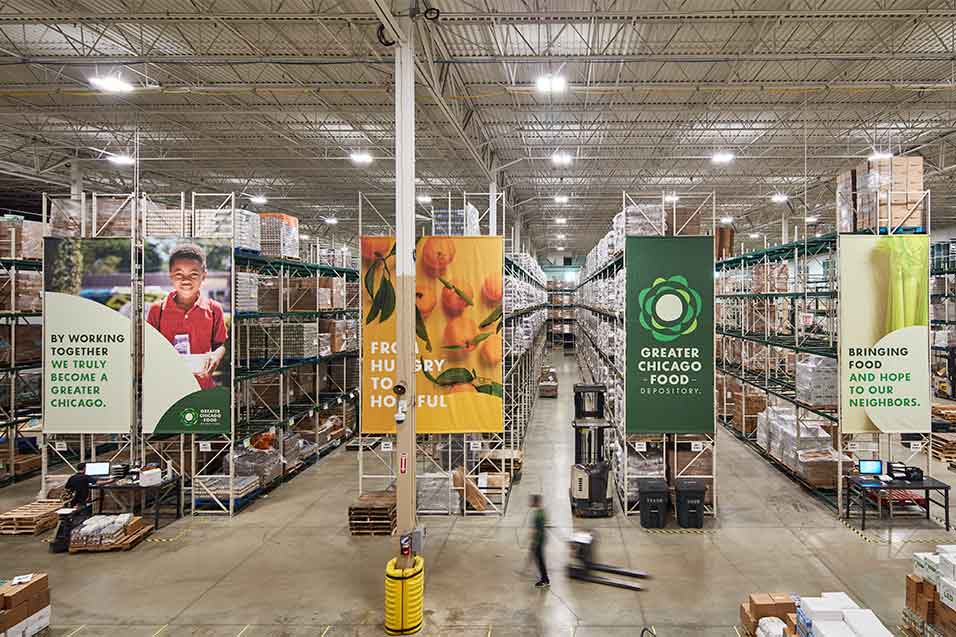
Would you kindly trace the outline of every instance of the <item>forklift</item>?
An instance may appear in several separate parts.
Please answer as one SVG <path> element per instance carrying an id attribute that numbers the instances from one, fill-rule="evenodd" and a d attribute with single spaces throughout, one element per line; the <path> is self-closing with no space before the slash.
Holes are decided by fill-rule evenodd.
<path id="1" fill-rule="evenodd" d="M 572 427 L 574 431 L 574 463 L 571 469 L 570 503 L 573 516 L 586 518 L 611 517 L 615 514 L 610 479 L 610 464 L 607 456 L 605 441 L 613 438 L 612 424 L 605 418 L 605 401 L 606 387 L 602 384 L 574 384 L 574 402 L 575 412 Z"/>
<path id="2" fill-rule="evenodd" d="M 568 578 L 635 591 L 640 591 L 644 588 L 633 583 L 603 576 L 595 573 L 605 573 L 637 579 L 649 579 L 650 575 L 646 573 L 598 563 L 594 561 L 596 538 L 592 533 L 584 532 L 575 532 L 569 541 L 571 556 L 567 569 Z"/>

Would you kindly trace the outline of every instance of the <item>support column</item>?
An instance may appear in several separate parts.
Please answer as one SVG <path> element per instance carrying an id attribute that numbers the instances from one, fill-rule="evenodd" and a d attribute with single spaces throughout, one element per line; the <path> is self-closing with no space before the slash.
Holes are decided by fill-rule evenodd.
<path id="1" fill-rule="evenodd" d="M 414 260 L 415 234 L 415 69 L 414 64 L 415 28 L 409 19 L 403 19 L 400 26 L 406 38 L 395 46 L 395 110 L 396 132 L 395 158 L 396 174 L 396 268 L 397 323 L 396 394 L 404 386 L 404 393 L 398 396 L 400 407 L 396 414 L 397 436 L 397 504 L 398 530 L 400 534 L 410 533 L 416 526 L 416 461 L 415 312 L 415 265 Z M 412 567 L 412 560 L 399 555 L 399 568 Z"/>
<path id="2" fill-rule="evenodd" d="M 513 223 L 513 250 L 516 252 L 521 252 L 520 248 L 522 239 L 522 235 L 523 213 L 520 213 L 515 216 Z"/>
<path id="3" fill-rule="evenodd" d="M 497 234 L 498 191 L 497 190 L 497 180 L 494 180 L 489 183 L 489 207 L 488 211 L 489 217 L 489 229 L 488 234 L 492 236 Z"/>
<path id="4" fill-rule="evenodd" d="M 83 168 L 79 159 L 76 158 L 70 162 L 70 181 L 71 199 L 75 201 L 80 200 L 83 189 L 83 185 L 84 173 Z"/>

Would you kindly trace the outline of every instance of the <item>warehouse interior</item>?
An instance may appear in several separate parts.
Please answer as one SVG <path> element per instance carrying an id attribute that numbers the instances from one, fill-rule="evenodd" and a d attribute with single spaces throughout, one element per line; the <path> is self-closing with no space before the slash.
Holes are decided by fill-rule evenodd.
<path id="1" fill-rule="evenodd" d="M 956 7 L 944 1 L 518 0 L 193 0 L 70 2 L 11 0 L 0 10 L 0 637 L 435 635 L 861 637 L 956 634 L 956 544 L 949 491 L 956 478 Z M 71 391 L 58 364 L 68 338 L 116 324 L 128 336 L 100 350 L 78 350 L 70 370 L 104 369 Z M 413 414 L 394 406 L 403 400 L 387 367 L 412 376 Z M 74 476 L 89 477 L 91 500 L 73 510 Z M 853 403 L 856 391 L 906 396 L 897 403 Z M 213 317 L 200 339 L 188 324 L 192 306 Z M 538 536 L 551 578 L 544 587 L 533 554 Z M 598 425 L 585 413 L 590 390 L 600 396 Z M 199 263 L 192 289 L 174 263 Z M 578 573 L 580 563 L 642 574 Z M 650 384 L 694 384 L 695 390 L 644 390 Z M 492 274 L 463 274 L 466 257 Z M 211 390 L 221 402 L 182 402 Z M 175 300 L 202 287 L 193 306 Z"/>

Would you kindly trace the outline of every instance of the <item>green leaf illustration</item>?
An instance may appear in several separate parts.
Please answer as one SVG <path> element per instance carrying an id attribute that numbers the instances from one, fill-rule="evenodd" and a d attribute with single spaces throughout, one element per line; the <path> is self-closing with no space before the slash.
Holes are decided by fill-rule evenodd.
<path id="1" fill-rule="evenodd" d="M 448 281 L 442 277 L 438 277 L 440 282 L 448 289 L 452 290 L 463 300 L 464 300 L 467 306 L 473 306 L 473 300 L 459 288 Z"/>
<path id="2" fill-rule="evenodd" d="M 380 322 L 388 320 L 395 310 L 396 302 L 396 297 L 394 288 L 389 278 L 383 277 L 380 287 L 379 293 L 382 297 L 381 313 Z"/>
<path id="3" fill-rule="evenodd" d="M 441 386 L 449 386 L 462 383 L 469 383 L 474 380 L 474 376 L 468 369 L 462 368 L 449 368 L 439 375 L 437 379 L 433 382 Z"/>
<path id="4" fill-rule="evenodd" d="M 490 383 L 476 386 L 476 390 L 480 393 L 496 396 L 503 399 L 503 385 L 496 382 L 492 382 Z"/>
<path id="5" fill-rule="evenodd" d="M 472 346 L 476 346 L 491 336 L 491 333 L 480 333 L 473 339 L 469 342 Z"/>
<path id="6" fill-rule="evenodd" d="M 502 307 L 500 303 L 480 324 L 480 328 L 484 328 L 487 327 L 499 319 L 502 315 Z"/>
<path id="7" fill-rule="evenodd" d="M 426 378 L 433 383 L 437 384 L 438 382 L 436 378 L 432 376 L 430 372 L 427 369 L 422 358 L 420 358 L 421 369 Z"/>
<path id="8" fill-rule="evenodd" d="M 365 287 L 370 299 L 374 299 L 374 283 L 375 271 L 378 265 L 378 261 L 375 261 L 369 265 L 368 269 L 365 275 L 364 281 Z"/>

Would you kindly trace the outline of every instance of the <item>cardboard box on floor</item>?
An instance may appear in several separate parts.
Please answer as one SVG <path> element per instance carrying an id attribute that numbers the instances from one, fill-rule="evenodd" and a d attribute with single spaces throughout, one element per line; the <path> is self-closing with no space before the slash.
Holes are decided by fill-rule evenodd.
<path id="1" fill-rule="evenodd" d="M 741 625 L 752 634 L 756 633 L 758 620 L 768 617 L 774 617 L 788 623 L 788 616 L 792 615 L 794 627 L 796 619 L 796 605 L 791 596 L 783 593 L 752 593 L 749 597 L 740 607 L 740 617 Z"/>
<path id="2" fill-rule="evenodd" d="M 38 623 L 29 621 L 36 615 L 50 606 L 50 595 L 47 574 L 37 573 L 27 582 L 15 585 L 10 582 L 4 583 L 0 588 L 0 632 L 9 635 L 23 635 L 27 626 Z"/>

